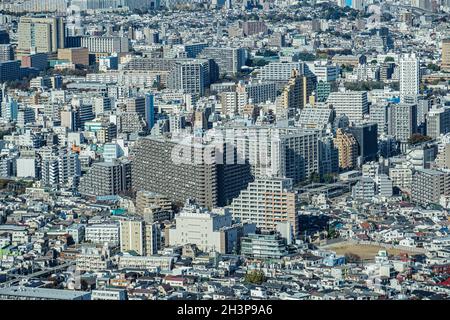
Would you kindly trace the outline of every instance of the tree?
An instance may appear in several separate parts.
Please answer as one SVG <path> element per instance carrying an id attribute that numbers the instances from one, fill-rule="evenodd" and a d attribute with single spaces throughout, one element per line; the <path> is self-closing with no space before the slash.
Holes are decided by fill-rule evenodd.
<path id="1" fill-rule="evenodd" d="M 251 272 L 247 272 L 244 278 L 245 282 L 253 284 L 257 284 L 260 285 L 266 281 L 266 278 L 264 272 L 261 270 L 252 270 Z"/>
<path id="2" fill-rule="evenodd" d="M 351 253 L 346 253 L 345 255 L 345 259 L 347 263 L 356 263 L 361 262 L 361 257 L 358 255 Z"/>
<path id="3" fill-rule="evenodd" d="M 431 140 L 432 140 L 432 138 L 428 136 L 423 135 L 418 133 L 414 133 L 408 140 L 408 143 L 412 145 L 413 145 L 424 142 Z"/>
<path id="4" fill-rule="evenodd" d="M 320 181 L 320 175 L 316 172 L 312 172 L 310 176 L 310 183 L 319 183 Z"/>

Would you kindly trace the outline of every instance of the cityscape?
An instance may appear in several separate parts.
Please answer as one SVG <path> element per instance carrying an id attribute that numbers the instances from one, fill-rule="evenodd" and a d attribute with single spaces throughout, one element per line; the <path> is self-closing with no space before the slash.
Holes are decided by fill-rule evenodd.
<path id="1" fill-rule="evenodd" d="M 0 0 L 0 300 L 240 300 L 265 301 L 296 300 L 450 300 L 450 0 Z M 186 304 L 178 313 L 208 316 L 218 310 Z M 272 314 L 270 306 L 241 306 L 243 314 Z"/>

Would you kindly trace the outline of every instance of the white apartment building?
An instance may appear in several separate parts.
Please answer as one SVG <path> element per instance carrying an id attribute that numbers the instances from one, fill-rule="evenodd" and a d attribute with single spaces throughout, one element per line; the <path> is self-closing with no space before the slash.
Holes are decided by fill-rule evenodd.
<path id="1" fill-rule="evenodd" d="M 333 107 L 336 112 L 336 117 L 344 114 L 348 117 L 350 122 L 357 122 L 363 119 L 364 115 L 369 112 L 367 92 L 365 91 L 342 91 L 338 92 L 331 92 L 328 98 L 327 102 L 333 105 Z"/>
<path id="2" fill-rule="evenodd" d="M 277 230 L 277 223 L 282 222 L 289 222 L 296 235 L 298 229 L 297 222 L 296 199 L 296 194 L 292 191 L 293 183 L 292 179 L 286 178 L 266 178 L 259 178 L 249 184 L 247 189 L 241 191 L 240 196 L 234 199 L 229 207 L 234 219 L 243 222 L 249 222 L 256 223 L 256 225 L 264 230 Z"/>
<path id="3" fill-rule="evenodd" d="M 419 93 L 420 71 L 420 64 L 418 59 L 415 54 L 407 54 L 401 56 L 399 65 L 400 85 L 400 103 L 417 103 L 417 96 Z"/>
<path id="4" fill-rule="evenodd" d="M 119 269 L 127 269 L 125 268 L 146 270 L 157 269 L 167 271 L 173 269 L 174 257 L 170 256 L 155 256 L 157 255 L 149 256 L 140 256 L 124 255 L 119 257 L 118 265 Z"/>
<path id="5" fill-rule="evenodd" d="M 95 225 L 90 225 L 86 227 L 85 232 L 85 240 L 89 242 L 100 244 L 107 243 L 111 245 L 119 245 L 119 225 L 115 224 L 93 224 Z"/>
<path id="6" fill-rule="evenodd" d="M 212 212 L 193 204 L 187 203 L 182 211 L 175 218 L 176 224 L 176 228 L 169 229 L 169 242 L 170 246 L 173 246 L 189 244 L 195 244 L 201 250 L 206 252 L 213 251 L 220 252 L 222 247 L 224 246 L 221 229 L 232 225 L 232 217 L 227 208 L 222 212 Z"/>

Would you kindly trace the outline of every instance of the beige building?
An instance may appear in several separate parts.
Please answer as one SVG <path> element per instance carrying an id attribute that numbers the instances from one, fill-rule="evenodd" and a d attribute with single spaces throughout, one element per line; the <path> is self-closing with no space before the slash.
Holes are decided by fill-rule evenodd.
<path id="1" fill-rule="evenodd" d="M 158 249 L 160 248 L 160 232 L 158 224 L 147 223 L 141 220 L 128 220 L 120 222 L 120 248 L 121 252 L 134 251 L 142 256 L 156 254 Z"/>
<path id="2" fill-rule="evenodd" d="M 441 67 L 442 71 L 449 72 L 450 72 L 450 38 L 448 39 L 443 39 L 442 42 L 442 60 Z"/>
<path id="3" fill-rule="evenodd" d="M 290 118 L 295 115 L 297 110 L 303 108 L 304 104 L 304 96 L 303 98 L 304 90 L 304 80 L 300 73 L 297 69 L 293 69 L 288 84 L 284 88 L 280 96 L 277 100 L 277 118 Z"/>
<path id="4" fill-rule="evenodd" d="M 293 186 L 292 179 L 286 178 L 277 178 L 263 177 L 257 179 L 249 184 L 246 190 L 242 190 L 239 197 L 235 198 L 229 207 L 233 217 L 239 221 L 256 223 L 256 226 L 267 231 L 275 231 L 279 222 L 289 222 L 295 236 L 298 231 L 298 226 L 296 193 L 292 190 Z"/>
<path id="5" fill-rule="evenodd" d="M 18 44 L 17 49 L 18 55 L 28 54 L 32 51 L 39 53 L 47 53 L 56 52 L 60 48 L 64 48 L 65 40 L 64 33 L 65 35 L 65 24 L 63 18 L 45 18 L 21 17 L 18 26 Z"/>
<path id="6" fill-rule="evenodd" d="M 63 49 L 58 49 L 58 60 L 67 60 L 71 63 L 77 65 L 85 65 L 85 66 L 89 65 L 89 52 L 87 48 L 65 48 Z"/>
<path id="7" fill-rule="evenodd" d="M 166 196 L 153 192 L 143 190 L 139 190 L 136 195 L 136 213 L 141 214 L 148 208 L 152 208 L 155 206 L 159 207 L 161 210 L 172 211 L 172 204 L 170 200 Z"/>
<path id="8" fill-rule="evenodd" d="M 341 129 L 337 129 L 336 136 L 334 139 L 334 144 L 338 149 L 339 165 L 340 169 L 344 170 L 351 169 L 355 167 L 357 163 L 358 151 L 358 147 L 357 142 L 353 135 L 345 132 Z"/>

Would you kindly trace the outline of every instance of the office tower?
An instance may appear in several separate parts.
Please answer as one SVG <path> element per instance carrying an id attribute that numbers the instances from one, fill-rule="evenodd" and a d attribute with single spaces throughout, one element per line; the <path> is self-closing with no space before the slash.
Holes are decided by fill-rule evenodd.
<path id="1" fill-rule="evenodd" d="M 400 143 L 400 148 L 402 152 L 405 151 L 408 144 L 408 141 L 412 135 L 417 132 L 417 104 L 406 104 L 402 103 L 400 104 L 393 104 L 389 110 L 388 117 L 388 134 L 394 136 Z"/>
<path id="2" fill-rule="evenodd" d="M 336 112 L 336 117 L 345 114 L 349 118 L 350 122 L 358 122 L 362 120 L 364 115 L 369 113 L 367 93 L 366 91 L 343 91 L 339 92 L 332 92 L 328 97 L 327 102 L 331 104 Z"/>
<path id="3" fill-rule="evenodd" d="M 441 196 L 446 196 L 450 195 L 450 173 L 429 169 L 419 169 L 412 175 L 411 196 L 411 201 L 414 203 L 425 207 L 431 204 L 439 204 Z"/>
<path id="4" fill-rule="evenodd" d="M 133 187 L 137 190 L 144 190 L 156 192 L 166 196 L 171 200 L 183 203 L 186 199 L 191 198 L 196 199 L 201 206 L 210 207 L 215 207 L 217 204 L 217 179 L 216 166 L 214 162 L 215 152 L 203 144 L 193 143 L 193 141 L 173 140 L 157 137 L 152 137 L 148 136 L 138 141 L 134 149 L 132 170 L 133 174 Z"/>
<path id="5" fill-rule="evenodd" d="M 363 124 L 359 124 L 349 127 L 349 131 L 355 138 L 358 144 L 358 155 L 360 159 L 359 163 L 362 164 L 369 161 L 375 161 L 377 156 L 378 150 L 377 135 L 378 131 L 376 123 L 365 123 Z"/>
<path id="6" fill-rule="evenodd" d="M 417 104 L 417 127 L 418 132 L 424 135 L 426 135 L 426 119 L 429 111 L 432 105 L 432 99 L 428 98 L 425 96 L 420 96 L 419 94 Z"/>
<path id="7" fill-rule="evenodd" d="M 450 106 L 438 106 L 434 105 L 430 110 L 427 115 L 426 124 L 426 132 L 428 136 L 434 139 L 438 138 L 442 134 L 446 134 L 450 132 Z"/>
<path id="8" fill-rule="evenodd" d="M 381 136 L 387 133 L 388 127 L 388 114 L 390 106 L 391 105 L 385 104 L 372 104 L 370 108 L 369 118 L 371 123 L 376 123 L 377 125 L 377 136 Z"/>
<path id="9" fill-rule="evenodd" d="M 123 161 L 105 162 L 97 162 L 93 164 L 88 173 L 81 177 L 79 190 L 81 194 L 92 196 L 100 196 L 117 195 L 123 192 L 129 191 L 131 188 L 131 166 L 129 160 L 121 160 Z"/>
<path id="10" fill-rule="evenodd" d="M 20 79 L 21 72 L 20 71 L 20 62 L 19 60 L 15 60 L 13 61 L 8 61 L 0 62 L 0 83 L 6 82 L 7 81 L 11 81 L 15 80 Z"/>
<path id="11" fill-rule="evenodd" d="M 441 70 L 446 72 L 450 72 L 450 38 L 446 39 L 443 39 L 442 42 L 442 55 Z"/>
<path id="12" fill-rule="evenodd" d="M 293 190 L 293 180 L 289 178 L 279 178 L 261 177 L 250 183 L 246 189 L 241 191 L 240 196 L 234 199 L 229 207 L 234 219 L 243 222 L 253 222 L 260 228 L 265 231 L 275 231 L 278 222 L 289 222 L 296 236 L 298 231 L 297 202 L 297 195 Z"/>
<path id="13" fill-rule="evenodd" d="M 417 95 L 419 94 L 420 72 L 420 64 L 418 59 L 415 54 L 406 54 L 401 56 L 399 66 L 400 92 L 400 103 L 417 103 Z"/>
<path id="14" fill-rule="evenodd" d="M 208 61 L 203 59 L 202 60 L 196 59 L 194 60 L 187 60 L 181 61 L 175 65 L 169 75 L 168 80 L 167 87 L 171 89 L 176 89 L 181 90 L 185 93 L 190 94 L 198 98 L 199 97 L 204 95 L 205 89 L 209 82 L 209 65 Z"/>
<path id="15" fill-rule="evenodd" d="M 11 44 L 0 44 L 0 62 L 14 60 L 14 50 Z"/>
<path id="16" fill-rule="evenodd" d="M 18 45 L 17 50 L 21 53 L 29 53 L 34 50 L 37 53 L 46 53 L 57 52 L 58 48 L 65 48 L 65 27 L 64 18 L 60 17 L 56 18 L 45 18 L 25 17 L 21 17 L 18 26 Z"/>
<path id="17" fill-rule="evenodd" d="M 214 60 L 214 61 L 218 68 L 219 76 L 230 75 L 236 75 L 241 72 L 241 68 L 245 65 L 246 59 L 246 50 L 242 48 L 233 48 L 211 47 L 205 47 L 199 56 L 200 57 Z"/>
<path id="18" fill-rule="evenodd" d="M 300 109 L 304 108 L 303 89 L 303 79 L 300 75 L 299 71 L 294 69 L 291 74 L 291 76 L 287 84 L 282 91 L 281 95 L 277 101 L 277 109 L 276 107 L 277 118 L 284 119 L 288 119 L 294 117 Z"/>
<path id="19" fill-rule="evenodd" d="M 357 165 L 358 149 L 358 144 L 354 136 L 350 133 L 345 132 L 341 129 L 337 129 L 336 133 L 336 137 L 334 139 L 334 145 L 338 148 L 339 160 L 339 168 L 342 170 L 346 170 L 353 169 Z"/>
<path id="20" fill-rule="evenodd" d="M 1 118 L 7 121 L 7 122 L 12 121 L 16 121 L 18 116 L 18 109 L 19 109 L 17 101 L 16 101 L 8 96 L 6 96 L 4 101 L 1 102 Z"/>
<path id="21" fill-rule="evenodd" d="M 180 213 L 175 217 L 175 227 L 168 229 L 168 240 L 170 246 L 177 246 L 191 244 L 195 244 L 199 250 L 206 252 L 218 252 L 224 254 L 228 254 L 237 253 L 240 248 L 240 240 L 242 236 L 255 232 L 255 226 L 253 223 L 239 224 L 233 224 L 232 216 L 228 209 L 216 209 L 210 211 L 192 202 L 187 202 Z"/>

